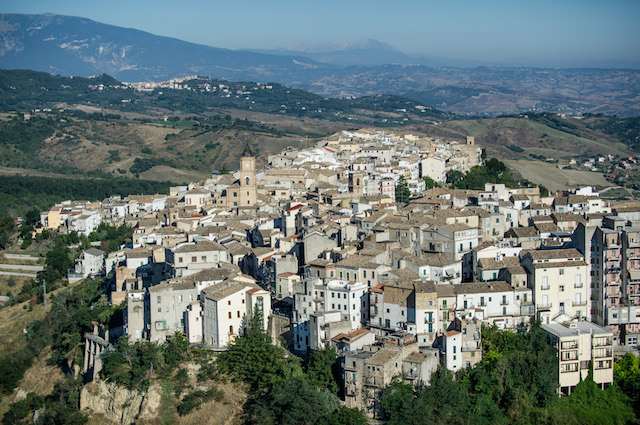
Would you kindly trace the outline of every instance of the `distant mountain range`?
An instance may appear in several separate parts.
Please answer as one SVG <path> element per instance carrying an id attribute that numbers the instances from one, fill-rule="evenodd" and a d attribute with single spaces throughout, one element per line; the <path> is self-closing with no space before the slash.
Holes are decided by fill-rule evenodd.
<path id="1" fill-rule="evenodd" d="M 308 48 L 300 50 L 258 50 L 257 52 L 284 56 L 305 57 L 309 58 L 316 62 L 338 66 L 376 66 L 389 64 L 410 65 L 428 65 L 427 59 L 415 56 L 411 56 L 388 44 L 374 39 L 368 39 L 360 42 L 350 43 L 343 46 L 319 48 Z"/>
<path id="2" fill-rule="evenodd" d="M 438 109 L 469 115 L 492 115 L 547 111 L 573 114 L 586 112 L 625 115 L 640 115 L 640 70 L 602 69 L 549 69 L 525 67 L 464 67 L 442 66 L 442 60 L 412 56 L 377 40 L 368 40 L 335 48 L 292 50 L 234 50 L 201 45 L 132 29 L 103 24 L 85 18 L 51 15 L 0 14 L 0 68 L 38 70 L 56 74 L 86 76 L 106 73 L 122 81 L 164 80 L 181 76 L 197 74 L 225 80 L 275 82 L 333 97 L 391 94 L 410 98 Z"/>
<path id="3" fill-rule="evenodd" d="M 30 69 L 65 75 L 89 75 L 107 73 L 121 80 L 129 81 L 150 80 L 161 80 L 188 74 L 214 75 L 219 78 L 236 79 L 258 78 L 267 80 L 280 73 L 287 75 L 319 65 L 304 57 L 276 55 L 211 47 L 162 36 L 154 35 L 143 31 L 104 24 L 85 18 L 53 15 L 0 14 L 0 67 Z"/>

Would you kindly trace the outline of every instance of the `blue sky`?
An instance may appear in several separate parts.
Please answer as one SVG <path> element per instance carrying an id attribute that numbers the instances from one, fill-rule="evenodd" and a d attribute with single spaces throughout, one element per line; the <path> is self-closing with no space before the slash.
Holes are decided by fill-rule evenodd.
<path id="1" fill-rule="evenodd" d="M 238 0 L 230 1 L 208 0 L 1 0 L 0 12 L 31 13 L 53 13 L 80 16 L 111 24 L 136 28 L 159 34 L 219 47 L 268 49 L 341 44 L 372 38 L 386 42 L 406 52 L 467 63 L 488 64 L 554 66 L 640 66 L 640 0 L 385 0 Z"/>

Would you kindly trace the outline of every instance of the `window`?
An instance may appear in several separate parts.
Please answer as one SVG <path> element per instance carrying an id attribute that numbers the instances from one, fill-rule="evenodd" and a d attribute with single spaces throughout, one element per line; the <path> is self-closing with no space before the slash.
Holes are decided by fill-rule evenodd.
<path id="1" fill-rule="evenodd" d="M 233 335 L 233 326 L 231 326 L 233 325 L 229 326 L 229 334 L 232 335 Z"/>
<path id="2" fill-rule="evenodd" d="M 206 262 L 206 256 L 202 255 L 204 256 L 201 256 L 201 261 Z"/>
<path id="3" fill-rule="evenodd" d="M 194 263 L 198 262 L 197 261 L 197 257 L 196 256 L 192 256 L 191 258 L 191 262 Z"/>
<path id="4" fill-rule="evenodd" d="M 564 275 L 564 270 L 565 269 L 561 268 L 559 270 L 559 275 L 562 275 L 560 276 Z"/>
<path id="5" fill-rule="evenodd" d="M 240 312 L 238 309 L 237 314 L 237 318 L 240 318 Z"/>
<path id="6" fill-rule="evenodd" d="M 231 319 L 232 318 L 232 314 L 230 310 L 228 313 L 228 319 Z"/>
<path id="7" fill-rule="evenodd" d="M 542 279 L 542 284 L 541 289 L 544 290 L 549 289 L 549 281 L 548 276 L 543 276 Z"/>

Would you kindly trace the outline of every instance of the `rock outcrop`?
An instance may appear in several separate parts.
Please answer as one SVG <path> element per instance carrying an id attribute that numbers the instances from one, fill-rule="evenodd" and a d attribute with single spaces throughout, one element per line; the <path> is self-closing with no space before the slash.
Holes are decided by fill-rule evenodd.
<path id="1" fill-rule="evenodd" d="M 161 399 L 160 386 L 153 383 L 147 391 L 130 390 L 124 387 L 102 381 L 97 381 L 85 385 L 81 392 L 80 404 L 81 410 L 94 415 L 99 415 L 115 424 L 128 425 L 141 421 L 152 420 L 158 417 Z"/>

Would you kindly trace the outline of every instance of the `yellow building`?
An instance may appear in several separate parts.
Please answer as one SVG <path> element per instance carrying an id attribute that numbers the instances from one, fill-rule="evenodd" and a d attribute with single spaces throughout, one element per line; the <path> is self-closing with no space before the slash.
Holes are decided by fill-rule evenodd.
<path id="1" fill-rule="evenodd" d="M 256 171 L 255 158 L 248 144 L 244 150 L 240 162 L 240 175 L 238 180 L 228 187 L 226 194 L 226 203 L 228 208 L 243 207 L 252 207 L 256 205 L 257 198 L 256 181 Z"/>

